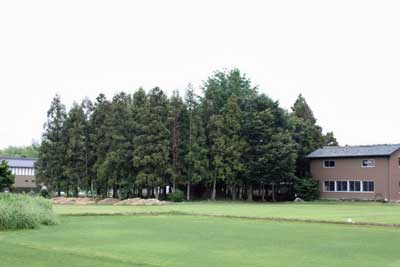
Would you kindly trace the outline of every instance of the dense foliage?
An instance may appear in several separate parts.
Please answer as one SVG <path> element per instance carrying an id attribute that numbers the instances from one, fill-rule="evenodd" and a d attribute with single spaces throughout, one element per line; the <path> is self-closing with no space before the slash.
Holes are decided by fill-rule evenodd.
<path id="1" fill-rule="evenodd" d="M 296 197 L 299 197 L 304 200 L 308 201 L 315 200 L 319 199 L 320 193 L 320 188 L 319 181 L 313 179 L 308 177 L 304 178 L 296 178 L 295 181 L 294 185 L 294 189 L 296 193 Z"/>
<path id="2" fill-rule="evenodd" d="M 51 202 L 41 197 L 33 197 L 28 195 L 18 194 L 0 193 L 0 230 L 34 228 L 42 224 L 45 225 L 57 224 L 57 220 L 55 215 L 53 212 Z"/>
<path id="3" fill-rule="evenodd" d="M 196 95 L 193 86 L 189 85 L 183 98 L 176 92 L 169 98 L 158 86 L 147 92 L 141 88 L 132 94 L 118 93 L 110 101 L 101 93 L 93 104 L 88 98 L 80 104 L 75 103 L 68 112 L 58 96 L 54 98 L 49 109 L 37 166 L 37 176 L 51 191 L 77 195 L 82 191 L 95 195 L 122 198 L 136 196 L 165 198 L 169 188 L 172 192 L 179 188 L 186 192 L 186 199 L 190 200 L 192 195 L 197 197 L 242 199 L 279 200 L 281 195 L 294 196 L 293 189 L 298 177 L 309 177 L 306 155 L 320 146 L 337 144 L 332 133 L 324 135 L 305 99 L 300 95 L 290 112 L 280 107 L 278 102 L 259 92 L 257 87 L 252 86 L 251 81 L 237 69 L 227 71 L 218 71 L 205 81 L 202 87 L 203 96 Z"/>
<path id="4" fill-rule="evenodd" d="M 35 158 L 39 156 L 38 155 L 39 145 L 35 143 L 29 146 L 23 146 L 19 147 L 15 146 L 10 146 L 3 149 L 0 149 L 0 156 L 5 156 L 24 157 L 31 157 Z"/>
<path id="5" fill-rule="evenodd" d="M 15 175 L 13 174 L 12 173 L 8 165 L 7 161 L 4 160 L 0 162 L 0 192 L 4 191 L 5 190 L 10 190 L 15 180 Z"/>
<path id="6" fill-rule="evenodd" d="M 184 192 L 178 189 L 175 190 L 175 191 L 169 194 L 168 195 L 168 200 L 172 201 L 173 202 L 180 202 L 184 201 L 185 197 Z"/>

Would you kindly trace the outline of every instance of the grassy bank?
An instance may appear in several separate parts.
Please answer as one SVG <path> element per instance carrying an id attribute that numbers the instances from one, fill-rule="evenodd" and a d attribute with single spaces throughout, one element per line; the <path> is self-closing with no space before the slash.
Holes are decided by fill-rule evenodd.
<path id="1" fill-rule="evenodd" d="M 52 208 L 52 205 L 50 201 L 41 197 L 32 197 L 28 195 L 18 194 L 12 194 L 0 193 L 0 230 L 22 229 L 35 228 L 42 224 L 47 225 L 56 224 L 57 220 Z"/>

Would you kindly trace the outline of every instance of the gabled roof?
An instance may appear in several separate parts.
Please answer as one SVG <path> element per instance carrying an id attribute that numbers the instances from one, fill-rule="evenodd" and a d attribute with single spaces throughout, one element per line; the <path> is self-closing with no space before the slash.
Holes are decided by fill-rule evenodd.
<path id="1" fill-rule="evenodd" d="M 9 167 L 29 168 L 34 168 L 34 165 L 37 160 L 36 158 L 32 158 L 14 157 L 8 157 L 0 156 L 0 161 L 2 161 L 4 160 L 8 162 Z"/>
<path id="2" fill-rule="evenodd" d="M 307 154 L 307 158 L 329 158 L 352 157 L 357 157 L 376 156 L 380 157 L 389 156 L 395 152 L 400 149 L 400 144 L 387 144 L 383 145 L 376 145 L 354 146 L 348 146 L 338 147 L 340 146 L 332 147 L 326 147 L 318 149 L 308 155 Z"/>

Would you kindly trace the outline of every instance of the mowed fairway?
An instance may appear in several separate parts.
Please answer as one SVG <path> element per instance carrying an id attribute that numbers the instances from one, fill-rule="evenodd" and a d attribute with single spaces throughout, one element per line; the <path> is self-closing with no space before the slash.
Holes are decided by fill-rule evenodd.
<path id="1" fill-rule="evenodd" d="M 174 204 L 163 206 L 102 206 L 56 205 L 54 208 L 57 213 L 66 215 L 91 214 L 106 214 L 119 213 L 123 214 L 138 213 L 163 212 L 180 212 L 188 214 L 200 214 L 230 216 L 239 216 L 262 218 L 276 218 L 314 220 L 345 222 L 350 218 L 354 222 L 358 222 L 392 224 L 400 224 L 400 205 L 396 204 L 389 204 L 365 202 L 332 202 L 292 203 L 276 203 L 278 204 L 262 203 L 230 202 L 208 202 L 198 202 Z"/>
<path id="2" fill-rule="evenodd" d="M 20 267 L 37 266 L 150 266 L 208 266 L 321 266 L 400 266 L 400 256 L 398 248 L 400 241 L 400 230 L 395 228 L 299 223 L 284 222 L 286 223 L 251 220 L 172 215 L 146 216 L 139 215 L 135 216 L 62 216 L 60 225 L 31 230 L 4 232 L 0 232 L 0 266 Z"/>

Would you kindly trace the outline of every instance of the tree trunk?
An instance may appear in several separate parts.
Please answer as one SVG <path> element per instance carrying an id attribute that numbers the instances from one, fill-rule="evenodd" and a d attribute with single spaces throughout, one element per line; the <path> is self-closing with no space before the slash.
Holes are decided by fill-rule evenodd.
<path id="1" fill-rule="evenodd" d="M 118 197 L 118 191 L 117 186 L 114 186 L 113 189 L 113 198 L 117 199 Z"/>
<path id="2" fill-rule="evenodd" d="M 211 200 L 214 201 L 216 200 L 216 176 L 213 181 L 213 185 L 212 189 Z"/>
<path id="3" fill-rule="evenodd" d="M 143 197 L 143 189 L 142 188 L 138 188 L 138 197 L 141 198 Z"/>
<path id="4" fill-rule="evenodd" d="M 163 191 L 163 198 L 164 200 L 167 199 L 167 186 L 164 186 Z"/>
<path id="5" fill-rule="evenodd" d="M 146 198 L 150 198 L 151 196 L 151 188 L 149 187 L 148 186 L 146 194 Z"/>
<path id="6" fill-rule="evenodd" d="M 253 186 L 251 185 L 249 185 L 248 190 L 248 194 L 247 201 L 253 201 Z"/>
<path id="7" fill-rule="evenodd" d="M 265 186 L 263 182 L 261 185 L 261 199 L 264 203 L 265 199 Z"/>
<path id="8" fill-rule="evenodd" d="M 237 186 L 233 185 L 231 187 L 232 200 L 235 201 L 236 199 L 236 187 Z"/>
<path id="9" fill-rule="evenodd" d="M 191 187 L 190 189 L 191 185 L 191 183 L 189 180 L 187 183 L 186 199 L 188 201 L 190 201 L 190 193 Z"/>
<path id="10" fill-rule="evenodd" d="M 239 200 L 243 200 L 243 188 L 241 185 L 239 188 L 239 192 L 238 196 Z"/>
<path id="11" fill-rule="evenodd" d="M 176 190 L 176 185 L 175 178 L 173 178 L 172 192 L 175 192 Z"/>
<path id="12" fill-rule="evenodd" d="M 276 202 L 275 191 L 275 183 L 272 183 L 272 201 L 275 202 Z"/>
<path id="13" fill-rule="evenodd" d="M 261 185 L 261 201 L 265 201 L 265 186 L 263 182 Z"/>

